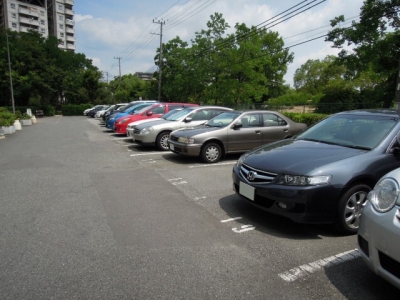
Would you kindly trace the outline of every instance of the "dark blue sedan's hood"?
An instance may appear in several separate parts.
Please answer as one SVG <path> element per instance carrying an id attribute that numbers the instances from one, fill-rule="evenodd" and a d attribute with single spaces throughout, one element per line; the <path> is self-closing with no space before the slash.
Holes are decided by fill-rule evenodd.
<path id="1" fill-rule="evenodd" d="M 368 151 L 321 143 L 301 140 L 283 140 L 256 148 L 249 152 L 249 155 L 245 158 L 244 163 L 254 168 L 276 173 L 302 174 L 306 175 L 311 171 L 317 168 L 352 157 L 359 155 Z"/>

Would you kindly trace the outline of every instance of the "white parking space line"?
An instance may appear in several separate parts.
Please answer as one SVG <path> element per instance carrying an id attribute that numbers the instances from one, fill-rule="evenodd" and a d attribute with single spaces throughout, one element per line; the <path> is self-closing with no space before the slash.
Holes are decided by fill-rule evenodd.
<path id="1" fill-rule="evenodd" d="M 208 198 L 205 196 L 201 196 L 203 197 L 196 197 L 192 200 L 196 201 Z"/>
<path id="2" fill-rule="evenodd" d="M 316 272 L 317 271 L 322 269 L 322 268 L 334 266 L 344 262 L 352 260 L 361 256 L 357 248 L 356 249 L 345 252 L 326 258 L 307 264 L 297 267 L 285 272 L 277 275 L 287 282 L 293 282 L 300 278 Z"/>
<path id="3" fill-rule="evenodd" d="M 132 154 L 130 155 L 131 157 L 138 156 L 152 155 L 165 153 L 165 151 L 161 151 L 157 152 L 152 152 L 144 153 Z"/>
<path id="4" fill-rule="evenodd" d="M 209 164 L 199 165 L 189 166 L 189 168 L 195 168 L 210 167 L 222 165 L 231 165 L 236 163 L 236 161 L 230 161 L 232 162 L 217 163 L 213 164 Z"/>
<path id="5" fill-rule="evenodd" d="M 221 223 L 224 223 L 233 221 L 238 220 L 243 218 L 241 217 L 233 217 L 235 218 L 224 219 L 226 220 L 221 220 Z"/>
<path id="6" fill-rule="evenodd" d="M 239 229 L 235 227 L 236 228 L 232 228 L 232 231 L 236 233 L 241 233 L 253 230 L 256 228 L 252 225 L 244 225 L 239 228 Z"/>

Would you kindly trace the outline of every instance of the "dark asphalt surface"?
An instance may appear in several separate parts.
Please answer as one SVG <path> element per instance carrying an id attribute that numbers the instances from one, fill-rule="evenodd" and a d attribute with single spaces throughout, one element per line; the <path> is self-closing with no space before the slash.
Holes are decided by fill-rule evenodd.
<path id="1" fill-rule="evenodd" d="M 149 167 L 144 167 L 105 133 L 84 117 L 67 117 L 55 116 L 37 119 L 39 123 L 26 127 L 0 141 L 0 299 L 379 299 L 381 287 L 385 287 L 385 300 L 397 290 L 369 272 L 360 260 L 354 260 L 308 277 L 295 283 L 287 283 L 280 279 L 277 258 L 289 261 L 283 270 L 315 260 L 296 261 L 307 248 L 307 241 L 275 237 L 271 240 L 291 245 L 284 249 L 268 242 L 268 234 L 261 231 L 246 239 L 224 226 L 206 207 L 189 200 L 184 192 Z M 362 286 L 366 277 L 367 282 L 376 282 L 377 286 L 369 284 L 370 292 Z M 223 210 L 215 201 L 216 214 Z M 275 251 L 256 251 L 267 247 Z M 288 263 L 292 258 L 296 263 Z"/>

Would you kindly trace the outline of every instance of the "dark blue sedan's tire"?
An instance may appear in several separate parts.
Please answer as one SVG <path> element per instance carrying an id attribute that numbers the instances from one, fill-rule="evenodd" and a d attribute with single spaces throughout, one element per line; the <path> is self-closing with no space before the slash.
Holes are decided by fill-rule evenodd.
<path id="1" fill-rule="evenodd" d="M 207 143 L 207 144 L 203 146 L 202 150 L 200 155 L 203 162 L 210 163 L 214 163 L 218 162 L 221 158 L 222 154 L 222 150 L 220 146 L 216 143 Z"/>
<path id="2" fill-rule="evenodd" d="M 337 230 L 345 234 L 356 234 L 358 230 L 362 211 L 367 202 L 367 196 L 371 189 L 368 185 L 364 184 L 356 184 L 351 187 L 344 193 L 339 202 L 338 210 L 335 223 L 334 224 Z"/>

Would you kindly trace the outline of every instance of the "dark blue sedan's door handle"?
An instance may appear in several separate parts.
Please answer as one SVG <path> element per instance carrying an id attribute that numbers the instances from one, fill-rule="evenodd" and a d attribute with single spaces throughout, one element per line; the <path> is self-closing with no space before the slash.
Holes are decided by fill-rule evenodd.
<path id="1" fill-rule="evenodd" d="M 262 132 L 260 130 L 256 130 L 255 132 L 256 134 L 260 134 Z"/>
<path id="2" fill-rule="evenodd" d="M 283 129 L 284 132 L 288 132 L 288 129 Z"/>

